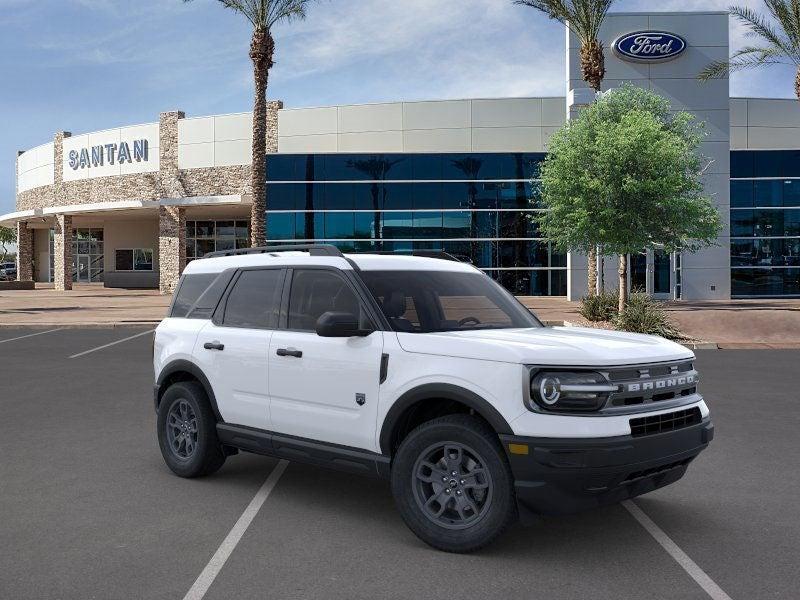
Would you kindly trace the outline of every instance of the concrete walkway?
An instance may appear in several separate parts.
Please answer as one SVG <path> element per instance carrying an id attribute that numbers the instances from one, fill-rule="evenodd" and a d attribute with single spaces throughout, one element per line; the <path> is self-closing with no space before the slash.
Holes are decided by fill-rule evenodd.
<path id="1" fill-rule="evenodd" d="M 164 318 L 171 300 L 171 296 L 163 296 L 156 290 L 132 290 L 104 288 L 101 284 L 76 284 L 74 290 L 67 292 L 56 292 L 51 285 L 37 284 L 37 289 L 30 291 L 0 291 L 0 327 L 74 327 L 152 325 Z M 714 342 L 725 348 L 800 348 L 800 300 L 742 300 L 722 302 L 689 302 L 667 303 L 666 308 L 681 330 L 696 339 Z M 578 305 L 563 298 L 521 297 L 521 301 L 535 312 L 540 319 L 550 322 L 579 322 Z"/>
<path id="2" fill-rule="evenodd" d="M 172 296 L 162 296 L 158 290 L 132 290 L 105 288 L 100 284 L 75 284 L 73 291 L 56 292 L 51 285 L 37 284 L 37 289 L 29 291 L 0 291 L 0 327 L 72 327 L 148 325 L 157 323 L 165 316 Z"/>
<path id="3" fill-rule="evenodd" d="M 689 302 L 685 301 L 665 303 L 665 308 L 681 330 L 695 339 L 715 342 L 724 348 L 800 348 L 800 299 L 780 300 L 750 300 Z M 570 302 L 563 298 L 523 297 L 519 299 L 543 320 L 578 322 L 582 320 L 578 312 L 578 303 Z"/>

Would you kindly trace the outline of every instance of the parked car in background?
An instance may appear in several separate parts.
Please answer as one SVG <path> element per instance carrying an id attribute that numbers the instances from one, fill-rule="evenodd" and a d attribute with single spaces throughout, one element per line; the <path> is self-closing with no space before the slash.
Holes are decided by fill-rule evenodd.
<path id="1" fill-rule="evenodd" d="M 12 262 L 5 262 L 0 264 L 0 280 L 7 281 L 11 280 L 15 280 L 17 276 L 17 270 L 16 263 Z"/>

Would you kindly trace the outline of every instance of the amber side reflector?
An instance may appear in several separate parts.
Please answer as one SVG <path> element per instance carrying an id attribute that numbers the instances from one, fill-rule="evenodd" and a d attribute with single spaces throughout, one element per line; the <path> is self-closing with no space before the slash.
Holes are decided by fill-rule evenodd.
<path id="1" fill-rule="evenodd" d="M 527 444 L 508 444 L 510 454 L 525 455 L 529 455 L 529 448 Z"/>

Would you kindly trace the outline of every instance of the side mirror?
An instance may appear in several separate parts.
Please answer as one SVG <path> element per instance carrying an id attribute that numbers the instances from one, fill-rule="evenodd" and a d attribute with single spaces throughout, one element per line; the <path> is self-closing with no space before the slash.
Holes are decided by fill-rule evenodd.
<path id="1" fill-rule="evenodd" d="M 372 329 L 361 329 L 359 325 L 359 321 L 358 317 L 350 313 L 338 312 L 326 312 L 319 317 L 315 329 L 317 334 L 322 337 L 364 337 L 372 333 Z"/>

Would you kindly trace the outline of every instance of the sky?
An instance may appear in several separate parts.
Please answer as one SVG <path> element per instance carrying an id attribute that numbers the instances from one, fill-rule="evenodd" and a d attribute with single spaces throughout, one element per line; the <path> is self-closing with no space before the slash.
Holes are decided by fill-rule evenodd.
<path id="1" fill-rule="evenodd" d="M 248 53 L 250 26 L 244 18 L 213 0 L 0 0 L 0 214 L 14 210 L 16 152 L 50 141 L 56 131 L 67 130 L 76 134 L 108 128 L 157 121 L 159 112 L 178 109 L 190 116 L 248 111 L 252 105 L 252 72 Z M 309 7 L 307 19 L 276 28 L 276 63 L 270 74 L 268 95 L 291 107 L 422 99 L 565 95 L 564 27 L 530 8 L 513 5 L 511 0 L 318 0 Z M 793 71 L 787 67 L 777 67 L 735 75 L 731 82 L 731 94 L 793 98 Z M 725 10 L 730 0 L 658 0 L 658 10 Z M 618 0 L 613 11 L 652 10 L 653 0 Z M 733 49 L 745 42 L 741 28 L 735 27 L 731 37 Z M 762 10 L 762 0 L 741 0 L 743 4 Z"/>

